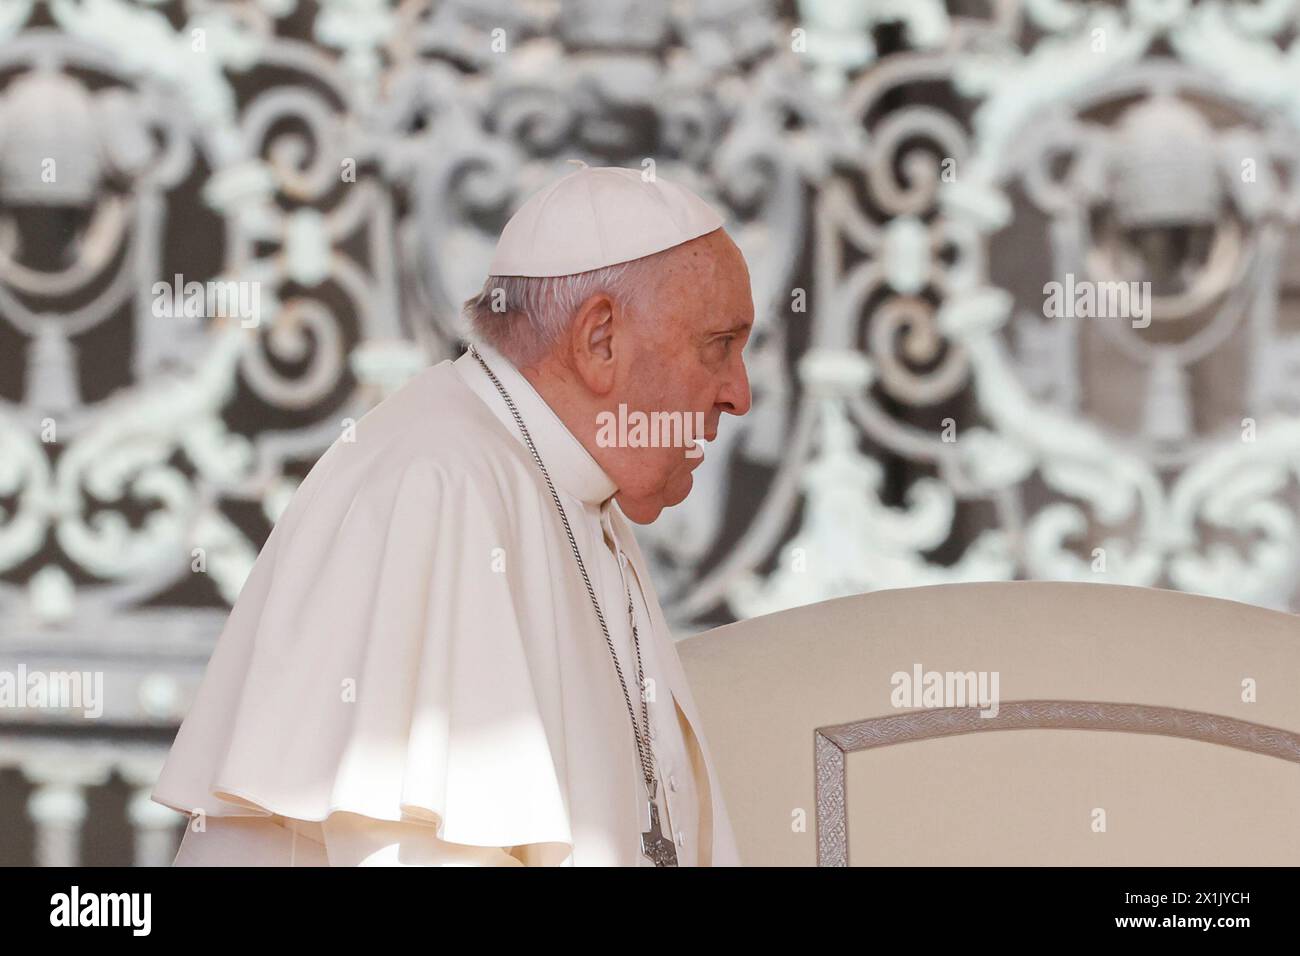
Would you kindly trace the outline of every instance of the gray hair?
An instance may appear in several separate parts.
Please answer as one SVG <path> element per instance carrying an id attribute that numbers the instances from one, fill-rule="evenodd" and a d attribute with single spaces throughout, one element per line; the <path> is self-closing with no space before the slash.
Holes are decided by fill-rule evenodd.
<path id="1" fill-rule="evenodd" d="M 653 292 L 658 258 L 670 250 L 587 272 L 555 277 L 488 276 L 480 292 L 464 302 L 464 313 L 475 335 L 519 366 L 530 366 L 541 360 L 558 345 L 582 303 L 597 292 L 607 293 L 635 315 Z"/>

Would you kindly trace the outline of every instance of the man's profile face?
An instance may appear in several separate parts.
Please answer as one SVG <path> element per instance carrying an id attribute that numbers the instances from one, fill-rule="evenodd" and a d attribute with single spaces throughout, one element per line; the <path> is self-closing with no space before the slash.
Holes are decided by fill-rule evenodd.
<path id="1" fill-rule="evenodd" d="M 716 438 L 722 414 L 745 415 L 750 407 L 750 389 L 742 351 L 750 335 L 754 314 L 748 270 L 740 251 L 722 229 L 681 246 L 666 262 L 652 299 L 630 325 L 634 343 L 623 387 L 613 400 L 626 403 L 629 411 L 677 413 L 691 437 Z M 661 510 L 685 500 L 693 485 L 692 471 L 700 464 L 702 448 L 678 447 L 629 447 L 623 451 L 617 500 L 628 518 L 640 524 L 655 520 Z"/>

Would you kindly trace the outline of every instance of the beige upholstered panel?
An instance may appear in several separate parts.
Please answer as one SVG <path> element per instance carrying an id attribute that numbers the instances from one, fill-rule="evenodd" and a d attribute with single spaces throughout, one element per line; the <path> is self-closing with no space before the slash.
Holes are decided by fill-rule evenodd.
<path id="1" fill-rule="evenodd" d="M 954 585 L 884 591 L 819 604 L 723 627 L 685 640 L 678 646 L 703 717 L 745 863 L 752 865 L 813 865 L 817 862 L 814 768 L 814 730 L 924 710 L 892 706 L 890 677 L 897 671 L 998 671 L 1000 701 L 1072 701 L 1120 703 L 1190 711 L 1233 720 L 1188 719 L 1210 738 L 1263 741 L 1271 756 L 1203 740 L 1114 730 L 1046 729 L 990 730 L 846 753 L 848 853 L 852 865 L 928 863 L 1054 864 L 1300 864 L 1300 764 L 1291 761 L 1300 731 L 1300 616 L 1170 591 L 1092 584 L 1017 582 Z M 1280 729 L 1283 735 L 1241 731 L 1240 722 Z M 1243 702 L 1243 680 L 1255 681 L 1257 701 Z"/>

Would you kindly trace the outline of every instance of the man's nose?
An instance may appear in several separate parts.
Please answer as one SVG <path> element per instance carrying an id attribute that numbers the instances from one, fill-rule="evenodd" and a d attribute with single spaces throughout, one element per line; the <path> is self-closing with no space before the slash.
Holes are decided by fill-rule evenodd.
<path id="1" fill-rule="evenodd" d="M 751 395 L 747 372 L 742 356 L 738 361 L 736 371 L 729 375 L 728 379 L 719 395 L 717 404 L 726 412 L 738 416 L 744 416 L 751 408 Z"/>

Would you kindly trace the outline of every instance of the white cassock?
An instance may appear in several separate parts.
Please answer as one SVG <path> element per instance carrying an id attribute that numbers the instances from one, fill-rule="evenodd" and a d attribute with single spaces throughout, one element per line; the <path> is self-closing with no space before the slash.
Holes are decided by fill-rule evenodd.
<path id="1" fill-rule="evenodd" d="M 337 440 L 312 469 L 272 531 L 225 626 L 154 791 L 153 800 L 191 815 L 201 810 L 204 829 L 188 828 L 176 864 L 349 865 L 355 864 L 652 865 L 640 851 L 640 834 L 649 827 L 646 792 L 624 694 L 550 493 L 495 387 L 470 354 L 426 369 L 356 423 L 355 440 Z M 625 584 L 633 598 L 647 681 L 661 820 L 682 865 L 740 865 L 733 833 L 683 670 L 631 527 L 615 502 L 610 478 L 515 367 L 494 349 L 477 348 L 511 395 L 557 488 L 603 610 L 639 720 L 640 709 Z"/>

